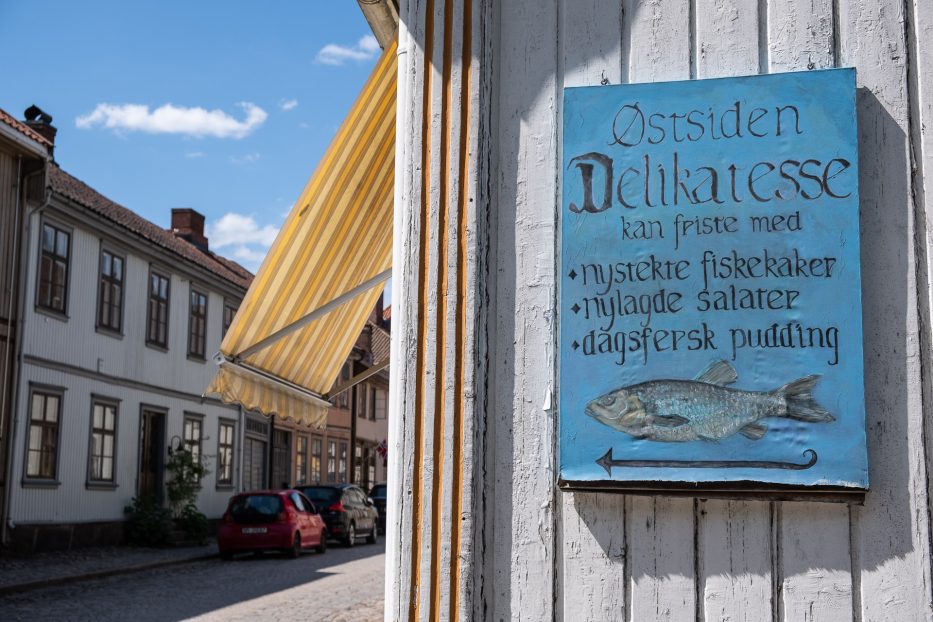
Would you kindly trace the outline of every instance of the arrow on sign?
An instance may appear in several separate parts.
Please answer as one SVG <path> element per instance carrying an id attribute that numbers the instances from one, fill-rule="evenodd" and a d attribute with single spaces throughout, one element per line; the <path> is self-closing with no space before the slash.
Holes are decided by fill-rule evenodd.
<path id="1" fill-rule="evenodd" d="M 611 467 L 657 467 L 680 468 L 760 468 L 798 470 L 806 470 L 815 465 L 818 459 L 816 451 L 812 449 L 807 449 L 802 453 L 807 462 L 802 463 L 775 461 L 746 461 L 742 460 L 726 461 L 674 460 L 628 460 L 614 459 L 611 448 L 595 463 L 604 468 L 611 478 Z"/>

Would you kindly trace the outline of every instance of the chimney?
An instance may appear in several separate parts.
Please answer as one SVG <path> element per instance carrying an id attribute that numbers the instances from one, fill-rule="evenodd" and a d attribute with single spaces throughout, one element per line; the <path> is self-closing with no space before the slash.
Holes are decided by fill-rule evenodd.
<path id="1" fill-rule="evenodd" d="M 175 236 L 185 240 L 197 247 L 204 252 L 208 252 L 208 240 L 204 235 L 204 225 L 205 217 L 194 209 L 188 208 L 173 208 L 171 212 L 172 216 L 171 223 L 171 231 Z"/>
<path id="2" fill-rule="evenodd" d="M 48 140 L 52 144 L 49 148 L 49 155 L 52 156 L 57 132 L 57 128 L 51 125 L 53 118 L 34 104 L 24 111 L 25 124 L 40 135 Z"/>

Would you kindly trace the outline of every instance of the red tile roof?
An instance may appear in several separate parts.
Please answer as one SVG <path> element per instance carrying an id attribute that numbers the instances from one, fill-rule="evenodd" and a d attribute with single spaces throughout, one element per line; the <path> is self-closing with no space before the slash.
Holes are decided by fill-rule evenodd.
<path id="1" fill-rule="evenodd" d="M 0 121 L 18 131 L 33 140 L 46 147 L 51 147 L 52 143 L 47 139 L 19 120 L 0 108 Z"/>
<path id="2" fill-rule="evenodd" d="M 238 263 L 209 251 L 205 252 L 168 231 L 145 219 L 129 209 L 112 201 L 81 181 L 65 172 L 55 164 L 49 164 L 49 179 L 53 191 L 76 202 L 122 227 L 211 272 L 221 278 L 244 290 L 248 288 L 253 278 L 252 274 Z"/>

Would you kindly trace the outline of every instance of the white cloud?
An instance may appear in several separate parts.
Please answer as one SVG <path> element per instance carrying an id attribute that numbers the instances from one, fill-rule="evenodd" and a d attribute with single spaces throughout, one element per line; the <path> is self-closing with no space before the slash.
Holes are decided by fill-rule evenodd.
<path id="1" fill-rule="evenodd" d="M 233 258 L 237 260 L 248 269 L 254 273 L 257 271 L 266 255 L 267 250 L 259 250 L 253 249 L 243 246 L 237 246 L 232 252 Z"/>
<path id="2" fill-rule="evenodd" d="M 283 99 L 279 102 L 279 106 L 281 110 L 286 111 L 292 110 L 298 106 L 298 99 Z"/>
<path id="3" fill-rule="evenodd" d="M 245 119 L 239 120 L 219 109 L 209 110 L 199 107 L 181 107 L 168 103 L 150 111 L 149 106 L 140 104 L 125 104 L 119 105 L 104 103 L 98 104 L 92 113 L 76 118 L 76 126 L 81 129 L 89 129 L 100 126 L 118 132 L 130 132 L 139 131 L 154 134 L 180 134 L 199 138 L 205 136 L 240 139 L 248 135 L 260 127 L 265 121 L 268 115 L 263 109 L 249 102 L 242 102 L 237 105 L 245 111 Z"/>
<path id="4" fill-rule="evenodd" d="M 256 162 L 261 158 L 261 154 L 253 152 L 255 153 L 250 153 L 240 156 L 230 156 L 230 161 L 235 164 L 240 165 L 251 164 Z"/>
<path id="5" fill-rule="evenodd" d="M 185 154 L 185 157 L 189 159 L 201 158 L 206 156 L 207 154 L 205 152 L 199 151 L 195 151 L 193 152 L 189 152 Z"/>
<path id="6" fill-rule="evenodd" d="M 271 245 L 279 231 L 278 227 L 271 225 L 260 226 L 251 215 L 245 215 L 232 212 L 228 212 L 215 222 L 209 223 L 206 228 L 206 234 L 209 239 L 212 248 L 220 248 L 237 245 L 240 249 L 251 245 L 266 247 Z"/>
<path id="7" fill-rule="evenodd" d="M 380 50 L 378 42 L 374 36 L 370 35 L 365 35 L 357 41 L 356 45 L 350 46 L 345 46 L 333 43 L 325 45 L 317 54 L 315 58 L 316 62 L 323 64 L 340 66 L 349 61 L 361 62 L 375 58 Z"/>

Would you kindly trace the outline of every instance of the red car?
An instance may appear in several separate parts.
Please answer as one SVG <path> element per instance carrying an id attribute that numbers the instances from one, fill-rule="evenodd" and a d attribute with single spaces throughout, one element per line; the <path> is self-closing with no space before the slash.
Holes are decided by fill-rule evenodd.
<path id="1" fill-rule="evenodd" d="M 231 498 L 218 531 L 218 544 L 220 555 L 223 559 L 230 559 L 235 553 L 247 551 L 278 550 L 285 552 L 292 558 L 297 558 L 303 549 L 314 547 L 318 553 L 326 552 L 326 526 L 313 504 L 301 493 L 295 490 L 264 490 L 240 493 Z"/>

